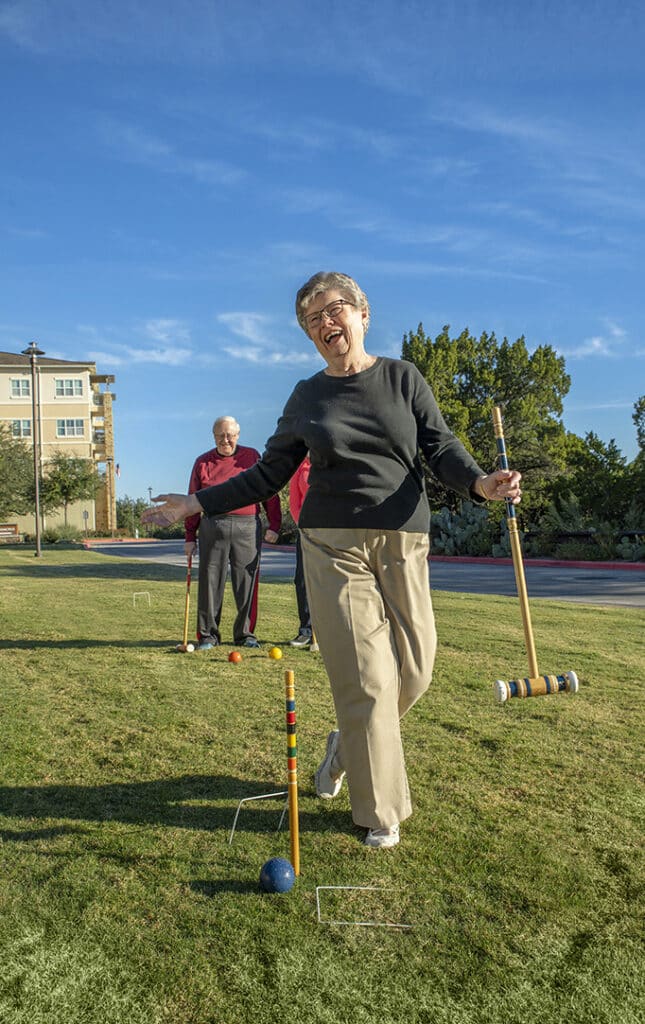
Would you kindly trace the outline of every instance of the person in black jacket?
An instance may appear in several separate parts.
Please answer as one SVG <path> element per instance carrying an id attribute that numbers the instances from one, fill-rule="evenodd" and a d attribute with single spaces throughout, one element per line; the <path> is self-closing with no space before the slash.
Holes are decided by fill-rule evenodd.
<path id="1" fill-rule="evenodd" d="M 367 829 L 365 844 L 377 848 L 394 847 L 399 841 L 399 825 L 412 811 L 399 725 L 401 718 L 428 688 L 437 645 L 428 574 L 429 512 L 419 451 L 441 482 L 470 500 L 520 500 L 520 474 L 512 469 L 485 473 L 447 427 L 428 385 L 413 363 L 368 354 L 364 342 L 370 316 L 368 299 L 355 281 L 341 273 L 325 272 L 314 275 L 298 292 L 295 306 L 299 323 L 325 360 L 326 368 L 296 385 L 258 464 L 225 484 L 190 495 L 159 495 L 160 506 L 146 513 L 146 520 L 165 524 L 199 511 L 219 514 L 266 498 L 284 487 L 308 452 L 311 463 L 308 491 L 299 516 L 307 592 L 320 650 L 330 679 L 338 727 L 329 733 L 325 755 L 316 773 L 316 790 L 323 799 L 336 797 L 346 777 L 354 822 Z"/>

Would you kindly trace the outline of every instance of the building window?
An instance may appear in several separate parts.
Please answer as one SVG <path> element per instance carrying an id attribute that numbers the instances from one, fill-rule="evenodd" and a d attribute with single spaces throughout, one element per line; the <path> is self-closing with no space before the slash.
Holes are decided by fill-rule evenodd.
<path id="1" fill-rule="evenodd" d="M 31 419 L 14 419 L 12 422 L 12 436 L 18 438 L 31 438 Z"/>
<path id="2" fill-rule="evenodd" d="M 83 419 L 57 419 L 57 437 L 80 437 L 84 436 L 84 423 Z"/>
<path id="3" fill-rule="evenodd" d="M 11 379 L 11 398 L 26 398 L 30 397 L 31 390 L 30 387 L 30 380 L 25 378 L 25 379 L 20 378 L 18 379 Z"/>
<path id="4" fill-rule="evenodd" d="M 55 393 L 56 397 L 80 397 L 83 393 L 83 383 L 81 379 L 55 379 Z"/>

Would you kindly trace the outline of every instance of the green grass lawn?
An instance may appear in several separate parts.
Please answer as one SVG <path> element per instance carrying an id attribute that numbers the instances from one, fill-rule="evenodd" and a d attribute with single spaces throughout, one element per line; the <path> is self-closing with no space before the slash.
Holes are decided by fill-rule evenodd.
<path id="1" fill-rule="evenodd" d="M 28 549 L 0 549 L 1 612 L 0 669 L 0 1024 L 319 1024 L 634 1024 L 643 1020 L 642 865 L 643 614 L 635 609 L 590 607 L 536 600 L 531 606 L 541 671 L 579 673 L 580 694 L 495 704 L 491 682 L 527 673 L 520 614 L 516 599 L 435 593 L 440 649 L 433 687 L 403 723 L 414 809 L 395 851 L 368 851 L 352 823 L 345 789 L 334 803 L 316 800 L 312 779 L 334 716 L 321 656 L 284 647 L 283 661 L 271 661 L 264 650 L 245 652 L 241 665 L 228 664 L 228 645 L 206 654 L 178 654 L 186 582 L 181 570 L 84 552 L 45 549 L 40 561 Z M 302 876 L 287 896 L 260 894 L 257 876 L 267 857 L 289 855 L 288 831 L 276 832 L 283 801 L 254 801 L 242 810 L 232 844 L 227 842 L 239 800 L 285 788 L 284 668 L 294 668 L 297 698 Z M 261 588 L 259 639 L 285 645 L 297 628 L 293 585 L 266 581 Z M 322 886 L 374 886 L 377 890 L 320 890 L 322 920 L 375 921 L 375 927 L 318 923 L 315 890 Z M 231 635 L 232 608 L 227 599 L 223 636 Z"/>

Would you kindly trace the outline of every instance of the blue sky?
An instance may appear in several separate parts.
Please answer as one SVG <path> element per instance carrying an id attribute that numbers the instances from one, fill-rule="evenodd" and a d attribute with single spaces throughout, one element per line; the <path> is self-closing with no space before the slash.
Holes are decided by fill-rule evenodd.
<path id="1" fill-rule="evenodd" d="M 214 416 L 230 412 L 242 423 L 241 442 L 262 448 L 295 382 L 321 368 L 321 361 L 295 321 L 292 304 L 298 286 L 318 269 L 339 269 L 356 277 L 371 299 L 369 351 L 400 356 L 402 335 L 422 322 L 427 333 L 493 330 L 499 338 L 525 336 L 530 349 L 545 342 L 564 355 L 573 384 L 565 404 L 564 425 L 580 435 L 592 429 L 632 459 L 637 452 L 632 405 L 645 390 L 644 274 L 645 224 L 645 7 L 636 2 L 515 2 L 380 0 L 324 4 L 145 0 L 0 0 L 0 88 L 4 103 L 0 131 L 0 350 L 18 351 L 33 339 L 52 357 L 96 360 L 100 371 L 115 373 L 116 458 L 121 467 L 119 494 L 137 497 L 162 490 L 185 490 L 193 458 L 210 446 Z"/>

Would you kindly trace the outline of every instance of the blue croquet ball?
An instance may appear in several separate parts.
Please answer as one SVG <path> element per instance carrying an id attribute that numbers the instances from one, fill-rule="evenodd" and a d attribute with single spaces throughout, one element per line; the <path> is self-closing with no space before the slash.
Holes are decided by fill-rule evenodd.
<path id="1" fill-rule="evenodd" d="M 262 867 L 260 874 L 260 886 L 263 891 L 270 893 L 285 893 L 291 890 L 295 881 L 295 873 L 290 861 L 280 857 L 275 857 L 268 860 Z"/>

